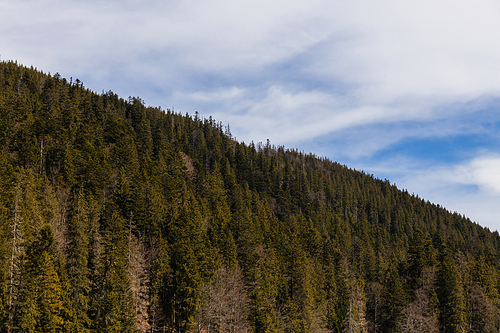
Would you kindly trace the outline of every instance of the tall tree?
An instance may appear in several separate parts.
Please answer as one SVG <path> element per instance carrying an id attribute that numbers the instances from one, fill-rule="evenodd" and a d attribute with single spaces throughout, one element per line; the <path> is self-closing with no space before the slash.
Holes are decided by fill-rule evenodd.
<path id="1" fill-rule="evenodd" d="M 445 255 L 440 264 L 438 274 L 438 291 L 440 314 L 440 322 L 445 332 L 459 333 L 465 330 L 466 324 L 465 309 L 466 311 L 465 295 L 461 279 L 456 265 L 450 257 L 450 255 Z"/>
<path id="2" fill-rule="evenodd" d="M 202 220 L 197 201 L 188 189 L 182 198 L 183 202 L 178 216 L 175 220 L 171 221 L 169 236 L 170 250 L 170 266 L 172 269 L 172 274 L 165 277 L 163 288 L 167 289 L 163 301 L 164 307 L 164 311 L 171 314 L 171 317 L 167 319 L 170 325 L 175 329 L 186 332 L 192 323 L 195 315 L 198 309 L 202 276 L 202 263 L 205 253 L 205 242 L 203 238 Z"/>
<path id="3" fill-rule="evenodd" d="M 91 322 L 88 316 L 90 298 L 90 290 L 91 286 L 89 266 L 89 250 L 90 214 L 88 204 L 84 196 L 84 192 L 80 190 L 73 193 L 71 205 L 67 220 L 67 235 L 68 243 L 66 257 L 66 264 L 73 310 L 74 314 L 72 332 L 87 332 L 90 327 Z"/>

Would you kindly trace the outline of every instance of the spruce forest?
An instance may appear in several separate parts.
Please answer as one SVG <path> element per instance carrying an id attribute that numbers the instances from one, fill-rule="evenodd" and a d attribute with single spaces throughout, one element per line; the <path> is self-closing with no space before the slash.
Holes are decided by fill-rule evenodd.
<path id="1" fill-rule="evenodd" d="M 86 89 L 79 80 L 72 81 L 9 61 L 0 62 L 0 322 L 2 332 L 405 332 L 498 332 L 500 328 L 500 236 L 462 216 L 401 190 L 389 182 L 314 155 L 266 143 L 239 143 L 221 122 L 148 106 L 139 98 L 122 99 L 111 91 L 99 94 Z"/>

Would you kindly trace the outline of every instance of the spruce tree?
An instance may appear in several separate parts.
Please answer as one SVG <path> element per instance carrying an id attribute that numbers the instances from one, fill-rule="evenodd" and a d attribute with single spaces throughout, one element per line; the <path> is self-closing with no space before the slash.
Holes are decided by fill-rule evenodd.
<path id="1" fill-rule="evenodd" d="M 444 331 L 454 333 L 463 332 L 466 326 L 465 317 L 466 301 L 460 275 L 455 264 L 449 255 L 444 255 L 439 266 L 438 277 L 438 292 L 440 315 L 440 322 Z"/>

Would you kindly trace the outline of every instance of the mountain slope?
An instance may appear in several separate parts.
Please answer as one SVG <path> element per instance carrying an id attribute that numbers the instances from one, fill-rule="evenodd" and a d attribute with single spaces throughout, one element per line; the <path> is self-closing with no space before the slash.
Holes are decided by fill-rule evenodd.
<path id="1" fill-rule="evenodd" d="M 80 81 L 73 82 L 7 61 L 0 63 L 0 148 L 0 319 L 4 332 L 54 331 L 97 332 L 160 330 L 242 332 L 463 332 L 493 332 L 499 329 L 500 236 L 456 214 L 402 191 L 389 183 L 314 155 L 265 144 L 237 143 L 222 123 L 144 106 L 139 98 L 122 99 L 111 92 L 97 94 L 85 89 Z"/>

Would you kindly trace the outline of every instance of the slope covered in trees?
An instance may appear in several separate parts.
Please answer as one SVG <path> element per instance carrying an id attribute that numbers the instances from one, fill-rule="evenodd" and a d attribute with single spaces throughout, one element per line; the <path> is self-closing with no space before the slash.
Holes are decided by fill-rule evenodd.
<path id="1" fill-rule="evenodd" d="M 139 98 L 122 99 L 111 92 L 97 94 L 85 89 L 80 81 L 71 81 L 11 62 L 1 62 L 0 67 L 0 319 L 2 332 L 265 332 L 495 332 L 499 331 L 500 236 L 458 215 L 398 189 L 394 185 L 314 155 L 265 144 L 238 143 L 221 123 L 146 106 Z"/>

